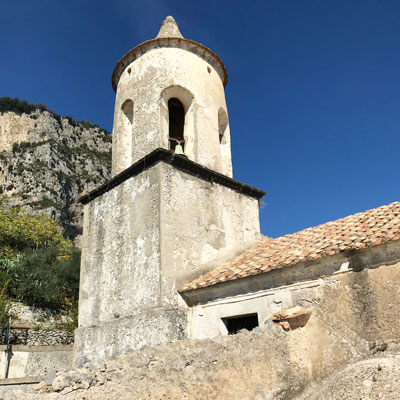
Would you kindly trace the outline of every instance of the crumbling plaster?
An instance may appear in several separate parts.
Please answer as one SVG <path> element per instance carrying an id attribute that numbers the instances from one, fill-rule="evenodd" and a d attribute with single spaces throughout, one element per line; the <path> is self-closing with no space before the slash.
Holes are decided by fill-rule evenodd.
<path id="1" fill-rule="evenodd" d="M 159 208 L 157 204 L 159 195 L 159 175 L 157 169 L 153 169 L 127 181 L 85 206 L 84 228 L 84 236 L 82 252 L 79 318 L 79 326 L 92 326 L 102 322 L 132 315 L 140 309 L 158 307 L 160 297 L 159 274 L 160 257 L 159 246 Z"/>
<path id="2" fill-rule="evenodd" d="M 400 259 L 400 242 L 393 243 L 379 246 L 352 253 L 337 255 L 323 258 L 317 262 L 307 264 L 305 263 L 245 279 L 240 279 L 240 283 L 223 284 L 205 289 L 199 289 L 191 293 L 182 293 L 190 305 L 201 303 L 190 308 L 189 315 L 189 337 L 193 339 L 211 338 L 228 333 L 221 318 L 257 313 L 260 326 L 265 325 L 269 316 L 273 313 L 301 304 L 310 306 L 321 298 L 326 282 L 323 278 L 337 280 L 339 275 L 346 275 L 340 278 L 342 282 L 346 280 L 350 282 L 361 279 L 363 275 L 354 273 L 366 269 L 373 269 L 382 265 L 394 263 Z M 368 329 L 363 328 L 364 332 L 357 333 L 365 336 Z M 347 293 L 351 295 L 350 289 L 345 286 Z M 361 308 L 363 303 L 361 298 L 359 304 Z M 354 309 L 347 312 L 354 313 Z M 377 327 L 373 325 L 373 330 Z"/>
<path id="3" fill-rule="evenodd" d="M 75 345 L 75 354 L 83 354 L 97 361 L 119 354 L 126 348 L 136 348 L 146 345 L 155 345 L 187 336 L 187 307 L 177 290 L 199 273 L 209 270 L 222 260 L 254 244 L 260 237 L 257 199 L 218 184 L 211 183 L 193 176 L 163 162 L 159 163 L 140 174 L 132 177 L 95 199 L 85 207 L 84 236 L 82 255 L 79 315 L 79 327 L 76 332 Z"/>
<path id="4" fill-rule="evenodd" d="M 185 151 L 189 159 L 228 176 L 232 176 L 229 123 L 224 136 L 224 144 L 219 144 L 219 123 L 218 114 L 220 109 L 227 110 L 225 99 L 224 87 L 220 77 L 211 64 L 189 51 L 179 48 L 154 48 L 141 56 L 125 67 L 118 83 L 114 115 L 112 176 L 114 176 L 158 147 L 169 149 L 168 134 L 168 111 L 167 102 L 170 97 L 177 97 L 183 104 L 186 112 L 184 133 L 185 141 Z M 130 133 L 126 131 L 121 106 L 128 99 L 133 101 L 133 119 Z M 132 137 L 127 141 L 126 136 Z"/>
<path id="5" fill-rule="evenodd" d="M 185 310 L 175 307 L 168 308 L 164 307 L 155 307 L 135 312 L 131 316 L 114 319 L 94 326 L 81 326 L 75 331 L 74 354 L 74 363 L 81 357 L 99 366 L 107 360 L 113 359 L 122 354 L 138 349 L 149 346 L 157 346 L 164 343 L 169 343 L 187 338 L 187 314 Z M 129 304 L 130 299 L 126 299 L 124 304 Z"/>
<path id="6" fill-rule="evenodd" d="M 51 371 L 60 371 L 70 369 L 72 365 L 72 346 L 68 345 L 46 346 L 37 346 L 15 345 L 12 348 L 11 358 L 9 363 L 8 378 L 37 377 L 43 377 Z M 1 357 L 0 360 L 0 370 L 2 374 L 5 369 L 6 355 L 5 351 L 7 346 L 0 346 Z"/>
<path id="7" fill-rule="evenodd" d="M 251 246 L 261 239 L 259 221 L 259 213 L 258 200 L 217 184 L 210 183 L 182 172 L 169 165 L 163 165 L 161 171 L 161 208 L 160 217 L 162 271 L 161 269 L 162 300 L 164 304 L 175 303 L 180 297 L 177 292 L 185 283 L 218 265 L 223 261 Z"/>

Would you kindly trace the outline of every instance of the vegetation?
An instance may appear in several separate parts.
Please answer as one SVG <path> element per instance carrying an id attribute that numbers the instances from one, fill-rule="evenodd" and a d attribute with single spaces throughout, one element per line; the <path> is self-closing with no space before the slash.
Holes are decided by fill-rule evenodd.
<path id="1" fill-rule="evenodd" d="M 22 251 L 31 249 L 34 250 L 51 247 L 65 249 L 71 244 L 62 237 L 59 227 L 55 221 L 43 214 L 32 216 L 25 213 L 18 207 L 10 208 L 6 197 L 0 197 L 0 257 L 4 257 L 9 258 L 15 256 Z"/>
<path id="2" fill-rule="evenodd" d="M 30 216 L 20 208 L 10 208 L 5 197 L 0 196 L 0 287 L 4 288 L 0 292 L 0 324 L 9 311 L 9 299 L 16 300 L 32 306 L 47 307 L 59 312 L 67 313 L 71 318 L 66 329 L 73 330 L 76 323 L 76 312 L 79 288 L 80 250 L 73 247 L 71 243 L 63 238 L 56 222 L 44 215 Z"/>
<path id="3" fill-rule="evenodd" d="M 48 249 L 27 250 L 22 252 L 14 268 L 8 271 L 11 281 L 9 292 L 11 296 L 27 304 L 42 307 L 46 307 L 56 310 L 62 310 L 72 303 L 77 302 L 79 290 L 79 275 L 80 253 L 79 249 L 73 249 L 67 257 L 60 257 L 59 249 L 53 247 Z"/>
<path id="4" fill-rule="evenodd" d="M 33 208 L 37 210 L 41 210 L 52 207 L 58 209 L 60 208 L 58 204 L 56 203 L 51 199 L 47 197 L 43 197 L 42 199 L 37 201 L 33 201 L 29 203 Z"/>
<path id="5" fill-rule="evenodd" d="M 97 125 L 85 120 L 83 121 L 77 121 L 69 116 L 63 117 L 56 113 L 48 109 L 46 105 L 42 104 L 34 104 L 18 98 L 0 97 L 0 114 L 7 112 L 13 112 L 19 115 L 25 114 L 29 115 L 37 111 L 46 111 L 50 113 L 58 122 L 61 127 L 62 123 L 61 121 L 63 118 L 67 119 L 70 125 L 76 127 L 80 126 L 87 128 L 97 128 L 101 131 L 108 133 L 107 131 L 101 128 Z M 111 134 L 110 137 L 106 136 L 111 142 Z M 36 119 L 36 116 L 32 116 L 32 118 Z"/>
<path id="6" fill-rule="evenodd" d="M 56 202 L 60 195 L 54 191 L 66 183 L 79 184 L 78 191 L 87 184 L 88 178 L 93 183 L 111 164 L 111 155 L 109 151 L 97 151 L 105 146 L 96 146 L 96 140 L 103 144 L 102 135 L 95 134 L 95 145 L 82 143 L 85 129 L 97 128 L 104 133 L 104 141 L 111 141 L 111 134 L 88 121 L 77 121 L 68 116 L 62 117 L 50 110 L 44 104 L 32 104 L 18 98 L 0 97 L 0 114 L 8 112 L 29 116 L 40 137 L 39 141 L 14 143 L 11 151 L 0 153 L 0 158 L 6 172 L 14 176 L 24 177 L 24 181 L 14 180 L 9 184 L 0 187 L 0 192 L 15 190 L 14 196 L 18 196 L 22 202 L 37 211 L 52 208 L 57 209 L 57 216 L 68 212 L 63 204 Z M 9 300 L 17 300 L 29 305 L 48 307 L 72 318 L 64 324 L 67 330 L 73 330 L 76 325 L 79 278 L 80 252 L 72 246 L 71 242 L 63 238 L 57 223 L 45 215 L 31 215 L 21 207 L 11 207 L 0 193 L 0 325 L 2 316 L 7 314 L 7 308 L 2 306 Z M 49 134 L 47 128 L 42 132 L 39 122 L 43 112 L 56 120 L 60 126 L 74 126 L 74 132 L 69 136 L 69 130 L 56 129 L 63 134 L 57 135 Z M 62 168 L 58 168 L 58 159 L 62 160 Z M 92 169 L 92 164 L 100 166 L 96 169 Z M 46 156 L 36 157 L 40 153 Z M 46 146 L 39 151 L 39 146 Z M 53 127 L 57 124 L 52 120 Z"/>
<path id="7" fill-rule="evenodd" d="M 8 315 L 7 302 L 17 300 L 31 306 L 47 307 L 57 311 L 63 316 L 68 315 L 70 320 L 63 318 L 65 329 L 71 331 L 76 327 L 79 281 L 80 251 L 72 246 L 71 242 L 64 239 L 57 223 L 45 215 L 31 215 L 21 207 L 11 207 L 0 193 L 0 325 L 3 315 Z M 37 211 L 52 208 L 57 209 L 57 215 L 68 212 L 62 204 L 58 204 L 56 199 L 60 197 L 55 191 L 67 182 L 79 185 L 78 190 L 85 186 L 88 180 L 93 183 L 111 164 L 111 155 L 109 151 L 101 152 L 96 145 L 82 143 L 81 136 L 85 129 L 97 128 L 104 133 L 104 141 L 111 141 L 111 134 L 88 121 L 77 121 L 70 117 L 62 117 L 41 104 L 32 104 L 17 98 L 1 97 L 0 102 L 0 113 L 12 112 L 29 116 L 41 137 L 40 141 L 14 143 L 11 151 L 0 153 L 0 157 L 5 169 L 10 175 L 24 177 L 24 182 L 20 184 L 14 183 L 0 186 L 0 191 L 16 189 L 14 195 Z M 74 135 L 69 135 L 69 131 L 60 135 L 48 134 L 48 130 L 42 131 L 37 120 L 42 118 L 43 112 L 56 120 L 60 126 L 74 126 Z M 62 168 L 58 168 L 58 159 L 62 160 Z M 92 164 L 100 166 L 96 169 L 92 169 Z M 40 146 L 45 146 L 41 151 L 37 151 Z M 36 157 L 39 153 L 47 156 Z M 98 138 L 96 132 L 94 144 Z M 103 144 L 103 137 L 98 139 Z"/>
<path id="8" fill-rule="evenodd" d="M 6 325 L 10 315 L 11 304 L 11 300 L 7 294 L 7 287 L 10 281 L 9 279 L 8 281 L 4 283 L 2 288 L 0 291 L 0 324 L 4 326 L 5 325 Z"/>
<path id="9" fill-rule="evenodd" d="M 0 100 L 0 113 L 11 111 L 19 115 L 24 114 L 31 114 L 37 110 L 44 111 L 48 111 L 47 107 L 42 104 L 31 104 L 24 100 L 21 100 L 17 98 L 1 97 Z"/>

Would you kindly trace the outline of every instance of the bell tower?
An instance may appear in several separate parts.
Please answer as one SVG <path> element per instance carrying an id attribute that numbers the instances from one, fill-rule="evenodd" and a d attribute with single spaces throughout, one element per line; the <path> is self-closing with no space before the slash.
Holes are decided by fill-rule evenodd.
<path id="1" fill-rule="evenodd" d="M 229 125 L 224 90 L 227 80 L 225 67 L 217 55 L 203 45 L 182 37 L 175 20 L 167 16 L 156 38 L 140 44 L 126 54 L 117 64 L 112 75 L 112 84 L 116 94 L 113 135 L 112 180 L 78 200 L 84 205 L 84 212 L 79 309 L 79 326 L 75 333 L 75 358 L 82 356 L 94 363 L 99 363 L 129 350 L 190 337 L 187 317 L 190 310 L 178 291 L 188 282 L 247 249 L 260 239 L 259 216 L 259 199 L 266 193 L 232 179 L 232 173 Z"/>
<path id="2" fill-rule="evenodd" d="M 224 89 L 227 82 L 227 72 L 219 57 L 205 46 L 183 37 L 174 19 L 169 15 L 163 23 L 156 38 L 142 43 L 130 51 L 117 63 L 112 76 L 112 84 L 116 94 L 113 137 L 113 154 L 112 175 L 116 175 L 156 148 L 163 148 L 183 153 L 191 160 L 228 176 L 232 177 L 229 124 Z"/>

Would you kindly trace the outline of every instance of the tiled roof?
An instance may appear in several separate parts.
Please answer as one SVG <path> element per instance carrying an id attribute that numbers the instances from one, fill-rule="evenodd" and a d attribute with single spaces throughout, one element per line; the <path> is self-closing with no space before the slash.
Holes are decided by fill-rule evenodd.
<path id="1" fill-rule="evenodd" d="M 292 266 L 302 261 L 319 259 L 319 258 L 354 249 L 361 249 L 400 239 L 400 202 L 395 202 L 388 205 L 383 206 L 310 228 L 274 239 L 266 238 L 261 242 L 234 259 L 224 264 L 186 285 L 180 292 L 212 286 L 220 283 L 239 279 L 268 272 L 272 270 Z"/>

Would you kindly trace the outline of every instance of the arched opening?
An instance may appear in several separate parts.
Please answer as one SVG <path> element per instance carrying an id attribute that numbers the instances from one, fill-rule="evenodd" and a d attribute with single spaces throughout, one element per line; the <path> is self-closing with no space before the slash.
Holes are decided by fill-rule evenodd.
<path id="1" fill-rule="evenodd" d="M 133 101 L 128 99 L 123 103 L 121 108 L 125 117 L 123 121 L 122 120 L 123 125 L 129 128 L 130 125 L 132 125 L 133 117 Z"/>
<path id="2" fill-rule="evenodd" d="M 183 152 L 185 143 L 184 138 L 185 112 L 183 104 L 176 98 L 170 98 L 168 101 L 169 125 L 169 146 L 170 150 L 174 152 L 177 145 L 181 145 Z"/>
<path id="3" fill-rule="evenodd" d="M 119 120 L 118 131 L 118 135 L 117 139 L 118 145 L 116 151 L 118 155 L 119 172 L 127 168 L 131 165 L 132 159 L 132 128 L 133 124 L 134 104 L 132 100 L 128 99 L 123 102 L 121 106 L 121 111 Z"/>
<path id="4" fill-rule="evenodd" d="M 226 112 L 221 108 L 220 107 L 218 114 L 218 121 L 219 139 L 219 143 L 222 144 L 226 144 L 226 138 L 225 134 L 227 129 L 228 123 L 228 118 Z"/>

